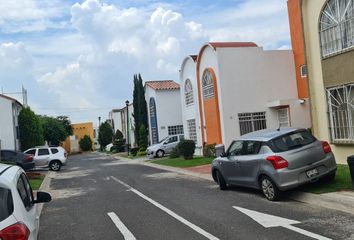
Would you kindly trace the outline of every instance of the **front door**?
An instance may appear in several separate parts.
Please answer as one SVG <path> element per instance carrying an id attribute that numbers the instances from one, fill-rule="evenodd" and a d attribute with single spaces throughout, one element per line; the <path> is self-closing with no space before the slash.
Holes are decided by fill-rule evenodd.
<path id="1" fill-rule="evenodd" d="M 165 153 L 171 153 L 174 147 L 175 148 L 177 146 L 178 142 L 178 136 L 172 136 L 170 137 L 165 141 L 163 145 Z"/>
<path id="2" fill-rule="evenodd" d="M 235 178 L 236 180 L 237 175 L 239 175 L 239 168 L 238 166 L 239 162 L 239 158 L 242 152 L 243 148 L 243 141 L 234 141 L 230 146 L 227 152 L 227 157 L 222 158 L 220 162 L 221 167 L 221 171 L 224 177 L 227 181 L 229 183 L 235 183 Z"/>

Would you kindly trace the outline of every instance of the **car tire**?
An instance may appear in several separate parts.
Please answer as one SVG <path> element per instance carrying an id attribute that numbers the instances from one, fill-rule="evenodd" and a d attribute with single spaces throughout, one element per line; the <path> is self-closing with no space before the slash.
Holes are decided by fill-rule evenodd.
<path id="1" fill-rule="evenodd" d="M 267 176 L 266 177 L 265 175 L 260 178 L 260 187 L 264 196 L 269 200 L 271 201 L 275 201 L 279 199 L 281 194 L 280 190 L 278 188 L 274 182 Z"/>
<path id="2" fill-rule="evenodd" d="M 225 180 L 220 171 L 216 171 L 217 182 L 219 186 L 219 189 L 222 190 L 227 190 L 227 184 Z"/>
<path id="3" fill-rule="evenodd" d="M 156 152 L 156 156 L 159 158 L 160 158 L 164 157 L 164 153 L 165 154 L 163 150 L 159 150 Z"/>
<path id="4" fill-rule="evenodd" d="M 60 171 L 62 164 L 60 161 L 56 160 L 52 161 L 51 161 L 49 165 L 49 167 L 51 171 Z"/>

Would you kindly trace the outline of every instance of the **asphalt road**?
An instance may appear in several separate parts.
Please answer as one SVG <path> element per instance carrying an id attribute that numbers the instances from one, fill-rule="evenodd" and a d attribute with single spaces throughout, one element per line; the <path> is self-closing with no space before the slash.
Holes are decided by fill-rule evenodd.
<path id="1" fill-rule="evenodd" d="M 280 202 L 269 202 L 257 191 L 240 188 L 236 188 L 226 191 L 220 191 L 215 183 L 210 181 L 154 168 L 131 162 L 122 161 L 97 154 L 86 154 L 71 157 L 61 172 L 57 173 L 50 173 L 53 177 L 50 188 L 53 200 L 44 206 L 40 221 L 39 240 L 102 239 L 106 240 L 129 239 L 155 240 L 192 239 L 323 239 L 354 239 L 354 215 L 300 203 L 285 199 Z M 283 226 L 264 227 L 247 215 L 233 207 L 239 207 L 250 210 L 298 221 L 287 228 Z M 273 219 L 269 216 L 264 217 L 253 213 L 252 217 L 257 216 L 266 224 L 277 225 L 279 219 Z M 310 232 L 314 238 L 308 237 Z"/>

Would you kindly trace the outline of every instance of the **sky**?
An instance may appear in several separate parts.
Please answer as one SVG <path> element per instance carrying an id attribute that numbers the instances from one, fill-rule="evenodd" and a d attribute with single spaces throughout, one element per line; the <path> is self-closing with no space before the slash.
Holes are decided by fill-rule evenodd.
<path id="1" fill-rule="evenodd" d="M 133 81 L 134 74 L 140 73 L 144 81 L 171 79 L 179 83 L 179 71 L 181 63 L 186 56 L 198 53 L 202 45 L 210 41 L 252 41 L 267 50 L 280 49 L 290 49 L 290 36 L 286 0 L 187 0 L 183 1 L 171 0 L 159 1 L 153 0 L 0 0 L 0 87 L 4 93 L 11 93 L 20 91 L 23 85 L 27 90 L 29 107 L 37 113 L 51 116 L 68 115 L 73 123 L 91 121 L 97 125 L 99 115 L 104 120 L 108 118 L 108 114 L 111 109 L 124 107 L 126 100 L 132 101 Z M 20 94 L 10 96 L 21 99 Z"/>

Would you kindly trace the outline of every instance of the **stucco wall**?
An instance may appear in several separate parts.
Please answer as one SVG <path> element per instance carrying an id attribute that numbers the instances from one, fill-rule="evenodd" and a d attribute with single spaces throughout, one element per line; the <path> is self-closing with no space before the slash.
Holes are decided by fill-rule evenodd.
<path id="1" fill-rule="evenodd" d="M 305 39 L 306 53 L 309 75 L 309 86 L 311 102 L 312 117 L 314 134 L 318 139 L 330 141 L 330 137 L 327 112 L 327 105 L 322 71 L 320 45 L 319 30 L 318 28 L 319 24 L 319 17 L 322 9 L 326 1 L 324 0 L 313 0 L 309 1 L 303 1 L 302 9 L 303 15 L 303 23 Z M 342 163 L 346 163 L 346 157 L 353 154 L 353 146 L 339 145 L 332 145 L 331 146 L 336 158 L 337 162 Z"/>
<path id="2" fill-rule="evenodd" d="M 12 101 L 4 98 L 0 97 L 0 133 L 1 147 L 2 149 L 6 149 L 15 150 L 16 148 L 15 141 L 16 141 L 14 128 L 13 115 Z"/>
<path id="3" fill-rule="evenodd" d="M 184 128 L 185 136 L 186 138 L 190 138 L 188 130 L 187 120 L 195 119 L 196 125 L 197 140 L 196 145 L 196 150 L 195 154 L 200 155 L 202 154 L 201 148 L 202 148 L 201 130 L 200 117 L 198 91 L 198 87 L 196 77 L 196 64 L 191 57 L 187 57 L 184 61 L 181 68 L 180 81 L 181 90 L 180 91 L 182 119 Z M 193 94 L 194 104 L 187 106 L 185 100 L 185 94 L 184 90 L 185 82 L 188 78 L 191 81 L 193 90 Z"/>

